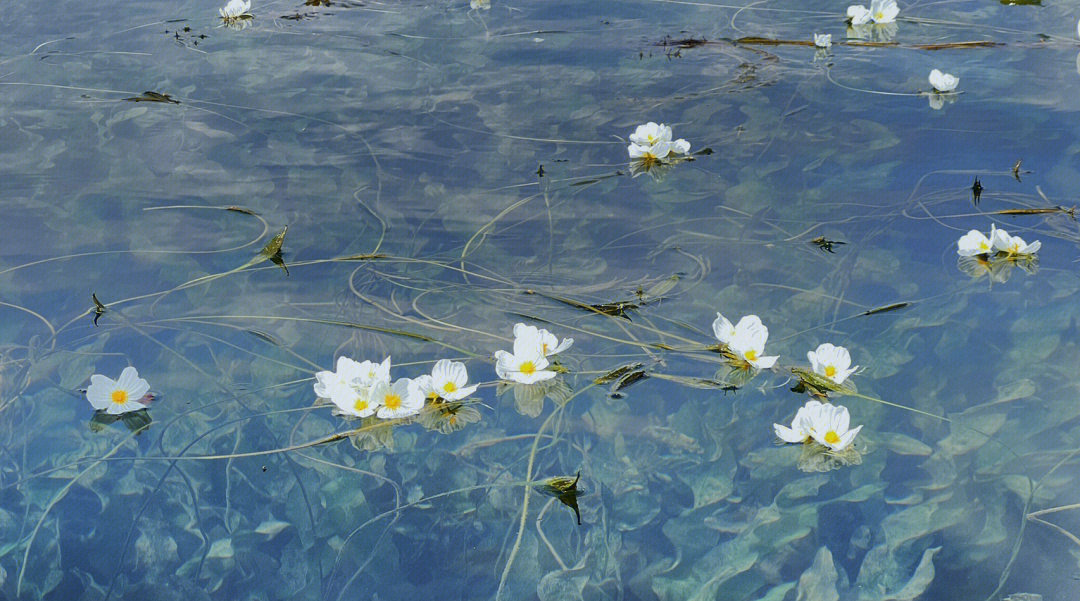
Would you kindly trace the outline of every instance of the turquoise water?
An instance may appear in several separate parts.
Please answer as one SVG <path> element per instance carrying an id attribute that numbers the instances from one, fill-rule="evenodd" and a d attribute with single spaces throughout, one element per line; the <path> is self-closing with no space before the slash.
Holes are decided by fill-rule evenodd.
<path id="1" fill-rule="evenodd" d="M 1080 593 L 1078 345 L 1076 189 L 1080 99 L 1076 7 L 967 1 L 902 3 L 897 23 L 847 32 L 844 2 L 504 2 L 258 2 L 250 19 L 224 26 L 214 2 L 42 3 L 15 0 L 0 17 L 0 196 L 6 223 L 0 242 L 0 599 L 464 599 L 819 600 L 1072 599 Z M 393 363 L 391 377 L 419 377 L 441 358 L 464 362 L 478 391 L 454 412 L 431 404 L 415 419 L 347 420 L 313 392 L 316 372 L 333 369 L 339 356 Z M 788 425 L 810 396 L 794 391 L 809 351 L 826 342 L 845 346 L 860 369 L 828 397 L 863 428 L 846 454 L 777 441 L 772 424 Z M 541 390 L 499 383 L 492 353 L 510 349 L 518 321 L 575 341 L 557 357 L 562 372 Z M 769 371 L 731 370 L 710 328 L 718 310 L 732 320 L 755 313 L 770 330 L 765 352 L 780 359 Z M 94 374 L 115 378 L 130 364 L 150 385 L 148 408 L 116 420 L 95 412 L 85 396 Z M 956 241 L 972 228 L 988 234 L 993 226 L 1042 244 L 1034 259 L 960 266 Z M 691 155 L 644 172 L 627 159 L 628 136 L 651 120 L 691 143 Z M 575 512 L 552 494 L 550 478 L 578 476 Z M 927 76 L 934 67 L 960 77 L 956 92 L 933 97 Z M 809 46 L 814 33 L 832 33 L 830 50 Z"/>

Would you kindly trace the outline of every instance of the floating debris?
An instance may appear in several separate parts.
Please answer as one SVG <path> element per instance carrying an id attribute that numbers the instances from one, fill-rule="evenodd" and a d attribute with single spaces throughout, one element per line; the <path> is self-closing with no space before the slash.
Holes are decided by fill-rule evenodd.
<path id="1" fill-rule="evenodd" d="M 141 96 L 124 98 L 125 101 L 138 102 L 152 102 L 163 103 L 180 104 L 179 100 L 175 100 L 168 94 L 164 94 L 152 91 L 144 91 Z"/>
<path id="2" fill-rule="evenodd" d="M 899 310 L 904 308 L 910 305 L 910 302 L 900 302 L 871 309 L 860 314 L 861 316 L 865 316 L 888 312 Z"/>
<path id="3" fill-rule="evenodd" d="M 822 251 L 835 254 L 834 245 L 843 245 L 847 242 L 826 239 L 823 235 L 810 240 L 810 243 L 814 244 Z"/>
<path id="4" fill-rule="evenodd" d="M 107 307 L 99 301 L 99 300 L 96 296 L 96 292 L 92 294 L 92 300 L 94 304 L 94 315 L 93 322 L 94 326 L 98 326 L 98 319 L 107 311 Z"/>
<path id="5" fill-rule="evenodd" d="M 979 178 L 976 176 L 973 184 L 971 188 L 973 197 L 973 203 L 976 207 L 979 203 L 983 189 Z"/>

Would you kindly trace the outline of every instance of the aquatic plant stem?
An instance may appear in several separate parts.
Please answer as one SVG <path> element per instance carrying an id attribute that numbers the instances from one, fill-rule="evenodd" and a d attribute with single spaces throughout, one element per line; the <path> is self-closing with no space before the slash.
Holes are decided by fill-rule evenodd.
<path id="1" fill-rule="evenodd" d="M 521 513 L 516 536 L 500 578 L 495 597 L 496 601 L 500 600 L 510 571 L 520 547 L 526 525 L 529 501 L 532 490 L 532 475 L 540 440 L 544 432 L 573 400 L 597 384 L 590 383 L 567 399 L 563 405 L 557 406 L 541 425 L 534 438 L 528 459 L 525 478 L 526 485 L 524 491 Z"/>
<path id="2" fill-rule="evenodd" d="M 52 509 L 67 493 L 71 488 L 81 477 L 116 453 L 131 440 L 151 424 L 146 424 L 130 433 L 107 453 L 81 471 L 67 482 L 53 497 L 43 511 L 31 533 L 25 549 L 22 562 L 20 566 L 16 586 L 16 597 L 21 595 L 21 587 L 27 566 L 32 545 L 44 521 Z"/>

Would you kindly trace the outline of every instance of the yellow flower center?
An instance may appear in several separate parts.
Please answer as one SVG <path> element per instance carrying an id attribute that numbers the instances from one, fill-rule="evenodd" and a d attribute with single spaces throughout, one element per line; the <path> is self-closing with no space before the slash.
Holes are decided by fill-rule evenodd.
<path id="1" fill-rule="evenodd" d="M 520 365 L 519 370 L 522 373 L 528 375 L 535 373 L 537 371 L 535 366 L 532 361 L 525 361 Z"/>
<path id="2" fill-rule="evenodd" d="M 824 375 L 830 378 L 834 377 L 837 373 L 837 368 L 831 365 L 825 366 Z"/>
<path id="3" fill-rule="evenodd" d="M 757 351 L 752 349 L 745 352 L 744 356 L 747 361 L 750 362 L 757 360 Z"/>
<path id="4" fill-rule="evenodd" d="M 836 444 L 840 442 L 840 437 L 835 431 L 831 430 L 826 433 L 824 437 L 825 441 L 830 444 Z"/>
<path id="5" fill-rule="evenodd" d="M 446 382 L 443 387 L 444 391 L 448 393 L 454 393 L 458 388 L 454 382 Z"/>
<path id="6" fill-rule="evenodd" d="M 384 405 L 391 410 L 395 410 L 401 407 L 402 401 L 401 397 L 398 395 L 393 393 L 389 393 L 384 398 Z"/>
<path id="7" fill-rule="evenodd" d="M 126 403 L 128 399 L 128 393 L 124 390 L 116 390 L 111 393 L 111 401 L 116 404 L 121 405 Z"/>
<path id="8" fill-rule="evenodd" d="M 367 409 L 369 405 L 369 401 L 364 398 L 357 398 L 354 404 L 354 411 L 361 412 Z"/>

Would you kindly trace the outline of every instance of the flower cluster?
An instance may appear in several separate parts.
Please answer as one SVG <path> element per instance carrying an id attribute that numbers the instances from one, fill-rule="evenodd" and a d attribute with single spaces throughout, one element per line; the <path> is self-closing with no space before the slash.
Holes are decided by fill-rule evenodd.
<path id="1" fill-rule="evenodd" d="M 401 378 L 392 381 L 390 377 L 391 360 L 389 356 L 380 363 L 369 361 L 359 362 L 344 356 L 338 359 L 335 371 L 321 371 L 317 373 L 314 391 L 317 396 L 331 401 L 339 414 L 353 417 L 364 418 L 374 415 L 379 418 L 390 419 L 409 417 L 420 413 L 427 399 L 461 400 L 473 393 L 477 387 L 468 385 L 468 376 L 464 363 L 441 360 L 436 363 L 430 375 L 424 375 L 415 379 Z"/>
<path id="2" fill-rule="evenodd" d="M 847 17 L 852 26 L 864 25 L 870 23 L 879 24 L 893 23 L 899 13 L 899 8 L 895 0 L 872 0 L 869 10 L 864 5 L 850 5 L 847 9 Z"/>
<path id="3" fill-rule="evenodd" d="M 962 257 L 997 254 L 1011 257 L 1035 254 L 1041 247 L 1040 240 L 1029 243 L 1019 236 L 1012 236 L 1002 229 L 997 229 L 993 223 L 989 236 L 985 236 L 982 232 L 972 229 L 958 240 L 958 254 Z"/>
<path id="4" fill-rule="evenodd" d="M 496 361 L 495 371 L 499 378 L 523 384 L 534 384 L 556 377 L 556 372 L 547 369 L 550 364 L 547 358 L 566 350 L 573 344 L 573 338 L 566 338 L 561 341 L 553 334 L 544 329 L 540 329 L 523 323 L 517 323 L 514 327 L 515 338 L 512 353 L 500 349 L 493 354 Z"/>
<path id="5" fill-rule="evenodd" d="M 672 140 L 672 129 L 666 125 L 650 122 L 643 125 L 639 125 L 629 137 L 631 143 L 628 147 L 628 152 L 631 159 L 650 161 L 657 161 L 667 159 L 672 156 L 688 155 L 690 150 L 690 143 L 683 139 Z"/>
<path id="6" fill-rule="evenodd" d="M 1041 242 L 1035 241 L 1028 243 L 1021 237 L 1009 235 L 1005 230 L 998 229 L 992 224 L 989 237 L 977 230 L 970 230 L 957 241 L 958 266 L 961 271 L 974 278 L 988 276 L 991 282 L 1005 283 L 1009 279 L 1014 267 L 1019 267 L 1029 274 L 1037 272 L 1038 266 L 1037 252 L 1041 247 Z"/>
<path id="7" fill-rule="evenodd" d="M 846 407 L 810 400 L 798 411 L 790 427 L 773 423 L 775 435 L 786 443 L 797 443 L 801 444 L 814 442 L 833 452 L 840 452 L 849 447 L 863 426 L 850 428 L 850 416 Z"/>

